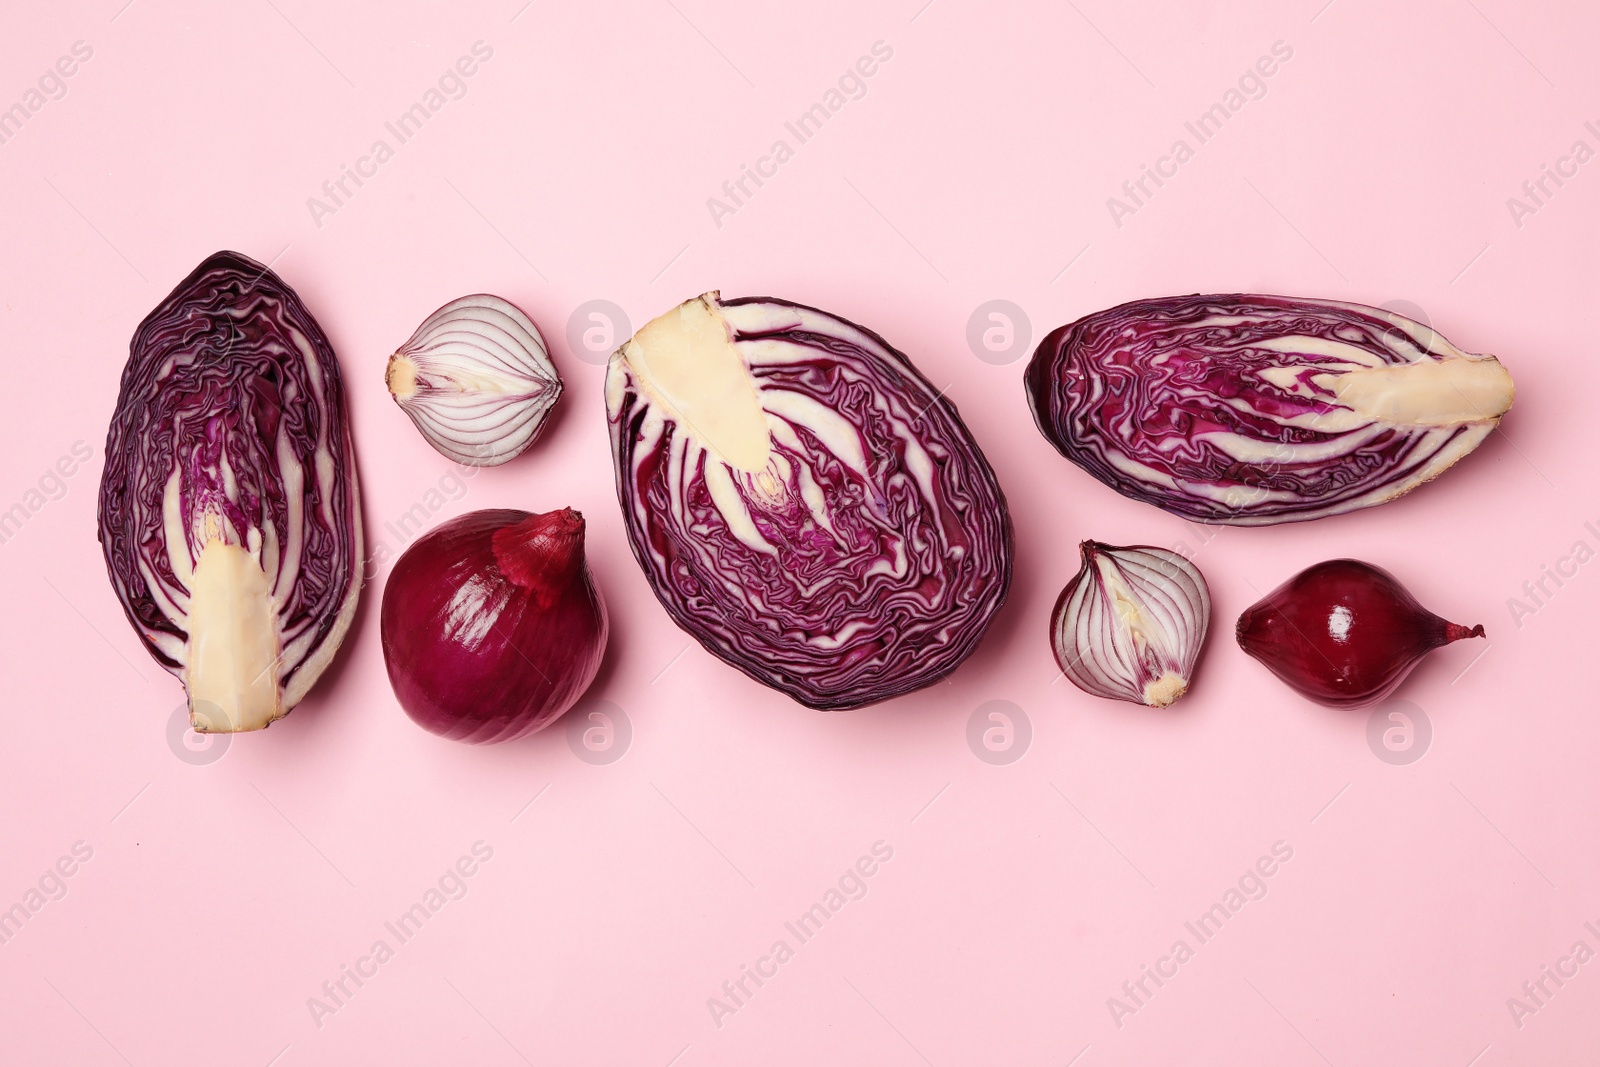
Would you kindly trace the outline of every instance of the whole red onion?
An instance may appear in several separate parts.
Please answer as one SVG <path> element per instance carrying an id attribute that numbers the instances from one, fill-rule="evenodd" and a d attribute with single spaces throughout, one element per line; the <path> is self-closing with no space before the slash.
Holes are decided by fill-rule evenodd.
<path id="1" fill-rule="evenodd" d="M 428 532 L 402 554 L 385 585 L 381 613 L 381 638 L 386 667 L 395 695 L 408 715 L 421 726 L 444 737 L 474 743 L 504 742 L 543 729 L 566 711 L 592 682 L 604 653 L 608 632 L 607 613 L 584 560 L 584 517 L 570 508 L 539 515 L 508 509 L 479 510 L 457 517 Z"/>
<path id="2" fill-rule="evenodd" d="M 1356 708 L 1376 702 L 1391 693 L 1429 651 L 1456 640 L 1484 636 L 1483 626 L 1466 627 L 1446 621 L 1423 608 L 1393 576 L 1381 568 L 1354 559 L 1338 559 L 1317 564 L 1297 574 L 1240 615 L 1235 632 L 1240 646 L 1290 686 L 1311 699 L 1330 706 Z"/>

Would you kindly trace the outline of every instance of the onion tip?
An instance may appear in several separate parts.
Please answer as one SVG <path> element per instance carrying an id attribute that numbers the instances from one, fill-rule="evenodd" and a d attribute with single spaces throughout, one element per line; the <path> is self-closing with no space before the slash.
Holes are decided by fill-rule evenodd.
<path id="1" fill-rule="evenodd" d="M 578 573 L 584 565 L 584 536 L 586 525 L 581 513 L 569 507 L 542 514 L 534 514 L 514 524 L 495 531 L 492 536 L 493 553 L 501 571 L 511 582 L 541 599 L 554 597 L 561 589 L 560 576 Z"/>

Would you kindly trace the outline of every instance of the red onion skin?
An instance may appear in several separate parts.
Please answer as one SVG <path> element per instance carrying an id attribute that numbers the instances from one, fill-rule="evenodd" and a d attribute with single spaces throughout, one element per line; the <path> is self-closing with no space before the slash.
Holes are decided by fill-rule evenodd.
<path id="1" fill-rule="evenodd" d="M 583 516 L 570 509 L 535 515 L 509 508 L 470 512 L 431 530 L 403 553 L 386 582 L 381 609 L 382 648 L 391 685 L 403 709 L 420 726 L 443 737 L 475 744 L 509 741 L 543 729 L 566 711 L 592 682 L 602 659 L 608 635 L 608 615 L 585 562 Z"/>
<path id="2" fill-rule="evenodd" d="M 1391 574 L 1375 566 L 1350 558 L 1319 563 L 1294 576 L 1241 614 L 1235 630 L 1239 645 L 1288 685 L 1314 701 L 1335 707 L 1358 708 L 1377 702 L 1393 691 L 1429 651 L 1459 639 L 1485 636 L 1481 624 L 1470 628 L 1446 621 L 1423 608 Z"/>

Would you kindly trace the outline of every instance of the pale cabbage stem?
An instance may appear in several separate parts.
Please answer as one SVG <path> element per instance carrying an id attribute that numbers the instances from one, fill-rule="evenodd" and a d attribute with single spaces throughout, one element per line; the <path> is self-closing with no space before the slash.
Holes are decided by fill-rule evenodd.
<path id="1" fill-rule="evenodd" d="M 233 732 L 263 728 L 285 714 L 274 667 L 280 655 L 275 607 L 266 575 L 250 551 L 214 536 L 202 547 L 195 566 L 190 591 L 189 638 L 184 678 L 189 697 L 192 727 L 198 732 Z"/>

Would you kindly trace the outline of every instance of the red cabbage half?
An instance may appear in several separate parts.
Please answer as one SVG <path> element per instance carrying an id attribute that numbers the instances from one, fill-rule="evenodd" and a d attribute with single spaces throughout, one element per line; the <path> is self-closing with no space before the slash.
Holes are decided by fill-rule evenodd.
<path id="1" fill-rule="evenodd" d="M 362 533 L 356 472 L 338 363 L 328 340 L 299 297 L 267 266 L 226 250 L 209 257 L 144 320 L 135 332 L 108 436 L 99 510 L 99 535 L 114 590 L 152 657 L 186 684 L 193 728 L 205 733 L 263 728 L 295 707 L 326 668 L 352 622 L 359 592 Z"/>
<path id="2" fill-rule="evenodd" d="M 653 590 L 675 622 L 719 658 L 809 707 L 836 711 L 870 704 L 932 684 L 954 670 L 975 648 L 1009 590 L 1012 555 L 1010 520 L 996 476 L 949 402 L 899 353 L 869 331 L 814 308 L 763 297 L 722 302 L 713 291 L 688 302 L 647 324 L 612 357 L 605 382 L 619 496 L 633 549 Z"/>
<path id="3" fill-rule="evenodd" d="M 1084 317 L 1047 335 L 1026 370 L 1026 392 L 1040 431 L 1061 453 L 1114 490 L 1194 521 L 1234 525 L 1261 525 L 1319 518 L 1388 502 L 1438 475 L 1483 442 L 1513 402 L 1512 378 L 1494 357 L 1465 354 L 1427 326 L 1389 311 L 1343 302 L 1250 295 L 1197 295 L 1137 301 Z"/>

